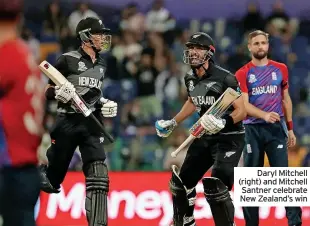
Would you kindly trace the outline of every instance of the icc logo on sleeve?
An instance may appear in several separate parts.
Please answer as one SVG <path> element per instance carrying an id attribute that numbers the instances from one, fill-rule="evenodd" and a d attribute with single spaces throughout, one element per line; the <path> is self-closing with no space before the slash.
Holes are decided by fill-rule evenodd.
<path id="1" fill-rule="evenodd" d="M 195 89 L 194 84 L 192 80 L 190 81 L 189 82 L 189 88 L 188 88 L 191 93 L 194 89 L 194 87 Z"/>
<path id="2" fill-rule="evenodd" d="M 257 81 L 256 76 L 254 74 L 250 74 L 249 77 L 249 83 L 253 83 Z"/>
<path id="3" fill-rule="evenodd" d="M 80 61 L 78 64 L 78 71 L 86 71 L 87 69 L 87 68 L 84 62 Z"/>

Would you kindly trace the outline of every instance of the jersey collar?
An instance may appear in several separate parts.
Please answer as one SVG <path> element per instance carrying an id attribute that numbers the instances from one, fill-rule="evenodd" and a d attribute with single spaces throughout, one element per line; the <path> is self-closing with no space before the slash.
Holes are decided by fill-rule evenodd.
<path id="1" fill-rule="evenodd" d="M 82 58 L 87 58 L 91 60 L 91 57 L 84 51 L 82 47 L 79 47 L 78 52 L 84 57 Z M 100 56 L 99 53 L 96 53 L 96 58 L 97 60 Z"/>
<path id="2" fill-rule="evenodd" d="M 208 67 L 205 71 L 205 74 L 202 76 L 202 80 L 203 78 L 207 78 L 211 76 L 212 76 L 214 67 L 214 61 L 210 59 L 209 62 Z"/>
<path id="3" fill-rule="evenodd" d="M 250 66 L 252 67 L 263 68 L 269 65 L 270 65 L 270 60 L 268 60 L 267 64 L 262 66 L 258 66 L 252 63 L 254 62 L 250 61 Z"/>

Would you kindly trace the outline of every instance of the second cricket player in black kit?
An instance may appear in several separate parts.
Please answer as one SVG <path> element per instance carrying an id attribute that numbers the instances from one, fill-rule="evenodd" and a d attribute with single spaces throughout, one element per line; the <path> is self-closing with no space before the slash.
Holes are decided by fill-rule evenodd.
<path id="1" fill-rule="evenodd" d="M 203 115 L 221 95 L 229 87 L 240 93 L 237 80 L 234 75 L 215 64 L 211 58 L 215 52 L 214 44 L 212 39 L 209 35 L 199 32 L 192 35 L 186 44 L 187 50 L 184 51 L 184 63 L 191 65 L 192 70 L 185 75 L 185 82 L 188 93 L 188 99 L 179 113 L 171 120 L 160 120 L 156 122 L 156 126 L 157 134 L 162 137 L 167 137 L 173 130 L 176 126 L 196 111 L 202 116 L 201 121 L 201 125 L 205 130 L 205 134 L 200 138 L 195 139 L 189 147 L 185 160 L 179 171 L 176 166 L 172 166 L 172 177 L 170 181 L 170 188 L 172 195 L 174 212 L 173 219 L 173 226 L 196 226 L 195 220 L 193 215 L 196 196 L 196 192 L 195 187 L 199 181 L 213 165 L 211 177 L 207 177 L 203 178 L 204 194 L 211 208 L 214 221 L 216 226 L 234 226 L 234 207 L 229 192 L 233 187 L 234 169 L 238 164 L 244 145 L 244 128 L 241 121 L 246 117 L 246 113 L 242 97 L 237 99 L 224 115 L 222 118 L 217 118 L 212 115 Z"/>
<path id="2" fill-rule="evenodd" d="M 47 88 L 46 95 L 48 99 L 54 99 L 58 100 L 58 114 L 56 118 L 56 122 L 50 134 L 52 142 L 50 147 L 47 152 L 48 162 L 48 166 L 41 168 L 41 172 L 42 182 L 41 189 L 46 192 L 51 193 L 58 193 L 60 186 L 64 179 L 72 157 L 77 147 L 79 146 L 83 162 L 83 170 L 86 180 L 86 197 L 85 206 L 88 223 L 91 226 L 106 226 L 108 221 L 107 212 L 107 195 L 109 187 L 108 171 L 105 161 L 106 157 L 103 146 L 105 139 L 100 129 L 92 119 L 86 117 L 73 106 L 71 99 L 76 91 L 93 111 L 98 120 L 102 117 L 115 117 L 117 112 L 117 104 L 102 97 L 102 86 L 106 68 L 105 62 L 100 58 L 99 53 L 103 48 L 108 48 L 111 42 L 111 36 L 106 33 L 110 30 L 105 28 L 101 20 L 94 18 L 87 18 L 80 21 L 76 29 L 77 36 L 81 42 L 81 46 L 78 50 L 62 54 L 59 58 L 55 66 L 69 81 L 59 87 L 55 86 L 51 81 Z"/>

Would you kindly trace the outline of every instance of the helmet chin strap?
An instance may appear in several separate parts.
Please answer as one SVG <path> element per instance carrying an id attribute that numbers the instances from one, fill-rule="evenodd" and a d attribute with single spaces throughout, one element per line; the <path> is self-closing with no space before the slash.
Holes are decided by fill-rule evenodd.
<path id="1" fill-rule="evenodd" d="M 205 63 L 205 62 L 209 62 L 210 58 L 207 58 L 209 59 L 205 59 L 207 60 L 203 63 L 198 65 L 191 65 L 192 70 L 193 69 L 197 69 L 198 70 L 202 67 L 206 73 L 207 70 L 204 65 Z"/>
<path id="2" fill-rule="evenodd" d="M 91 47 L 95 53 L 99 53 L 101 50 L 102 49 L 97 49 L 92 41 L 92 40 L 89 39 L 89 41 L 91 45 Z"/>

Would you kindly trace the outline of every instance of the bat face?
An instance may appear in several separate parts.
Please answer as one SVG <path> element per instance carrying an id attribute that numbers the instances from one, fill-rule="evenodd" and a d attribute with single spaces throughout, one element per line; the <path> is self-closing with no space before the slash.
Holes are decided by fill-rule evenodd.
<path id="1" fill-rule="evenodd" d="M 46 61 L 43 61 L 39 66 L 40 70 L 48 77 L 58 86 L 59 86 L 67 82 L 67 79 L 55 68 Z M 90 115 L 92 111 L 88 108 L 81 98 L 76 94 L 72 97 L 74 104 L 86 117 Z"/>
<path id="2" fill-rule="evenodd" d="M 208 110 L 205 114 L 211 114 L 218 118 L 222 117 L 223 115 L 233 103 L 233 102 L 241 96 L 242 95 L 231 88 L 228 88 Z M 204 134 L 204 130 L 200 124 L 200 119 L 191 127 L 190 131 L 192 135 L 198 138 L 202 136 Z"/>
<path id="3" fill-rule="evenodd" d="M 217 102 L 212 105 L 208 112 L 208 114 L 211 114 L 218 118 L 222 117 L 223 115 L 233 103 L 240 95 L 239 93 L 234 90 L 230 88 L 228 88 L 218 100 Z"/>
<path id="4" fill-rule="evenodd" d="M 49 78 L 58 86 L 64 84 L 67 80 L 59 71 L 46 61 L 43 61 L 39 66 L 40 70 Z"/>

